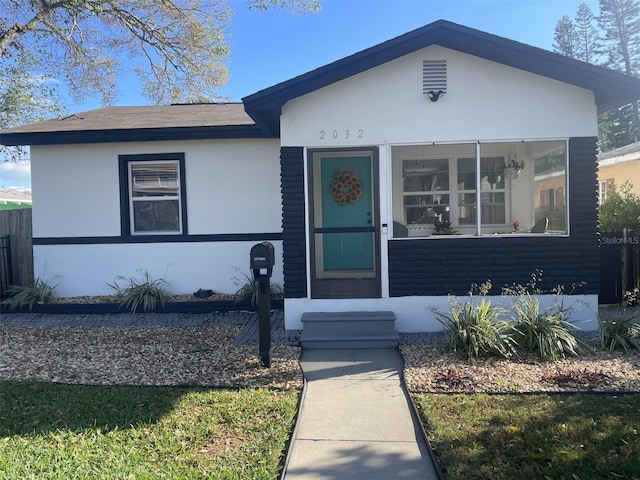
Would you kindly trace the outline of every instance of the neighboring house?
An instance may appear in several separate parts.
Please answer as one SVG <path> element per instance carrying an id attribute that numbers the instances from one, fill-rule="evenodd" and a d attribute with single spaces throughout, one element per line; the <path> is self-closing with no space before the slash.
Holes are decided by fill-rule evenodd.
<path id="1" fill-rule="evenodd" d="M 25 189 L 12 189 L 0 187 L 0 210 L 6 209 L 23 208 L 30 208 L 32 203 L 32 199 L 30 191 Z"/>
<path id="2" fill-rule="evenodd" d="M 628 181 L 632 185 L 631 192 L 640 195 L 640 141 L 632 144 L 603 153 L 598 156 L 598 185 L 599 199 L 601 202 L 605 200 L 607 192 L 613 185 L 620 186 Z"/>
<path id="3" fill-rule="evenodd" d="M 575 318 L 592 321 L 584 327 L 595 330 L 599 274 L 596 181 L 597 113 L 640 99 L 640 80 L 442 20 L 244 98 L 242 104 L 113 107 L 2 131 L 0 141 L 7 145 L 31 145 L 32 164 L 34 257 L 38 277 L 58 276 L 60 295 L 108 294 L 106 283 L 118 275 L 132 276 L 139 267 L 168 280 L 175 294 L 205 288 L 233 292 L 234 266 L 247 273 L 251 245 L 271 240 L 278 255 L 273 281 L 284 282 L 286 328 L 301 328 L 301 314 L 314 311 L 394 311 L 399 331 L 431 331 L 441 329 L 429 307 L 446 308 L 449 293 L 465 297 L 472 284 L 491 280 L 498 295 L 501 285 L 526 284 L 535 270 L 543 270 L 543 287 L 580 285 L 573 296 L 585 305 Z M 448 224 L 453 235 L 437 235 Z"/>

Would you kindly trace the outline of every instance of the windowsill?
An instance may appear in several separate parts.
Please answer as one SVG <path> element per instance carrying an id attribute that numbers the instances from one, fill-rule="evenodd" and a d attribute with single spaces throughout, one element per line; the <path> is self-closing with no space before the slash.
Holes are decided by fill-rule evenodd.
<path id="1" fill-rule="evenodd" d="M 539 233 L 517 232 L 519 233 L 485 234 L 480 236 L 473 234 L 457 234 L 453 235 L 445 234 L 440 235 L 438 234 L 433 234 L 426 236 L 393 237 L 389 240 L 398 240 L 402 241 L 411 240 L 426 240 L 449 239 L 455 238 L 456 239 L 462 239 L 477 238 L 481 239 L 510 238 L 526 238 L 539 237 L 550 238 L 548 237 L 560 238 L 571 237 L 568 233 L 553 232 Z"/>
<path id="2" fill-rule="evenodd" d="M 127 243 L 153 243 L 174 242 L 183 240 L 188 238 L 190 235 L 183 233 L 179 234 L 156 234 L 134 235 L 121 235 L 122 239 L 127 241 Z"/>

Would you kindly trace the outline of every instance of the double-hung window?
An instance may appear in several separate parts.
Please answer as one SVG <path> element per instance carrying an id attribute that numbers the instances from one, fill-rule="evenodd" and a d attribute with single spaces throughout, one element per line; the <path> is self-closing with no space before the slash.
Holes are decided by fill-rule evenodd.
<path id="1" fill-rule="evenodd" d="M 152 154 L 150 155 L 120 155 L 121 195 L 121 204 L 123 215 L 122 228 L 124 234 L 133 235 L 177 235 L 186 234 L 186 216 L 184 170 L 184 154 Z"/>

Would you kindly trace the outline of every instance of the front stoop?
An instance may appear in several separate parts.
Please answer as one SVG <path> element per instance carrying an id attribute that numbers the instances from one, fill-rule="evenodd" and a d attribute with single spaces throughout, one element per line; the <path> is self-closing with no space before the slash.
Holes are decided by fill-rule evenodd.
<path id="1" fill-rule="evenodd" d="M 315 349 L 367 348 L 371 349 L 380 348 L 396 348 L 399 343 L 399 336 L 395 328 L 395 313 L 388 311 L 378 311 L 376 312 L 308 312 L 303 314 L 301 318 L 304 328 L 300 339 L 302 348 Z"/>

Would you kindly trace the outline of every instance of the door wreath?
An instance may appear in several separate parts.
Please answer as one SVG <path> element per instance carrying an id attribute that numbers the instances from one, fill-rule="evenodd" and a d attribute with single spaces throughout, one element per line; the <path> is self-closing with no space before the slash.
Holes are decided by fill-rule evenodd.
<path id="1" fill-rule="evenodd" d="M 355 174 L 347 172 L 345 173 L 341 173 L 336 176 L 331 189 L 334 200 L 340 205 L 352 204 L 357 202 L 363 194 L 363 190 L 362 183 Z"/>

